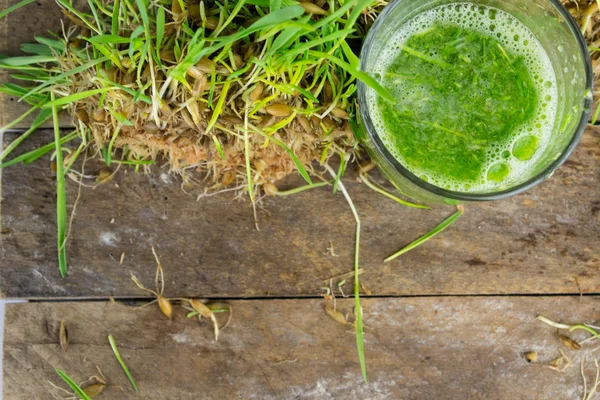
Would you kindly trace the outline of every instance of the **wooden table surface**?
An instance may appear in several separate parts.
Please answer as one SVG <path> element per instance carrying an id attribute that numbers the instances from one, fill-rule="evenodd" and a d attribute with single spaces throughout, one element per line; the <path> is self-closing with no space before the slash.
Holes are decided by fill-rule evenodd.
<path id="1" fill-rule="evenodd" d="M 330 188 L 320 188 L 284 198 L 266 198 L 258 212 L 260 232 L 255 229 L 250 201 L 234 201 L 230 193 L 199 199 L 182 191 L 177 177 L 166 175 L 166 168 L 147 175 L 122 168 L 111 182 L 82 190 L 67 249 L 69 272 L 65 279 L 60 279 L 56 258 L 54 180 L 48 156 L 29 166 L 17 165 L 3 170 L 0 292 L 7 298 L 120 298 L 145 296 L 129 279 L 133 273 L 144 282 L 152 282 L 156 268 L 150 247 L 155 246 L 165 269 L 168 296 L 211 297 L 319 296 L 328 279 L 353 270 L 354 219 L 341 193 L 333 195 Z M 344 179 L 362 220 L 361 265 L 365 271 L 361 280 L 376 295 L 600 293 L 600 184 L 600 152 L 598 128 L 589 128 L 572 158 L 548 181 L 524 194 L 502 201 L 467 205 L 464 216 L 441 235 L 392 262 L 384 263 L 383 259 L 436 225 L 454 210 L 450 207 L 436 207 L 432 210 L 408 209 L 374 192 L 358 181 L 353 167 Z M 23 151 L 51 141 L 51 133 L 41 131 L 25 144 Z M 78 183 L 68 180 L 69 214 L 78 192 Z M 95 175 L 103 165 L 95 161 L 86 164 L 86 174 Z M 332 256 L 327 250 L 331 243 L 337 256 Z M 302 183 L 297 178 L 289 186 Z"/>
<path id="2" fill-rule="evenodd" d="M 598 354 L 587 347 L 578 351 L 568 349 L 557 339 L 554 329 L 536 320 L 537 313 L 566 322 L 584 321 L 597 322 L 600 299 L 588 297 L 445 297 L 364 300 L 366 353 L 369 384 L 362 383 L 352 326 L 339 324 L 324 313 L 324 300 L 232 300 L 233 319 L 215 344 L 211 324 L 186 318 L 183 310 L 175 311 L 175 321 L 168 321 L 156 307 L 136 308 L 109 302 L 73 302 L 16 304 L 7 308 L 4 350 L 4 399 L 64 399 L 67 395 L 50 384 L 66 388 L 54 369 L 63 370 L 76 381 L 81 382 L 102 371 L 108 386 L 98 399 L 152 399 L 161 400 L 234 399 L 402 399 L 568 400 L 579 399 L 585 390 L 579 367 L 583 358 L 588 390 L 593 384 L 595 371 L 593 360 Z M 107 337 L 111 333 L 140 390 L 140 394 L 135 393 L 112 353 Z M 58 327 L 61 320 L 65 321 L 71 342 L 65 354 L 59 348 Z M 561 356 L 561 350 L 572 363 L 562 372 L 550 369 L 548 363 Z M 338 300 L 339 311 L 352 313 L 351 300 Z M 522 353 L 534 351 L 539 355 L 535 364 L 527 363 Z M 572 336 L 578 340 L 586 336 L 576 333 Z"/>
<path id="3" fill-rule="evenodd" d="M 184 193 L 179 177 L 169 175 L 166 164 L 143 174 L 123 167 L 108 184 L 82 188 L 67 248 L 69 273 L 61 280 L 56 259 L 55 184 L 48 156 L 28 166 L 16 165 L 2 171 L 0 214 L 0 296 L 47 301 L 7 306 L 4 370 L 4 399 L 63 397 L 63 393 L 47 385 L 48 380 L 63 387 L 53 370 L 60 367 L 81 382 L 100 367 L 111 384 L 100 398 L 182 399 L 187 398 L 257 398 L 566 399 L 581 397 L 583 386 L 578 368 L 584 353 L 596 358 L 590 347 L 572 354 L 575 366 L 562 373 L 524 362 L 521 352 L 538 349 L 544 363 L 558 356 L 559 345 L 554 330 L 534 320 L 538 312 L 566 322 L 598 322 L 598 297 L 590 296 L 600 292 L 600 128 L 588 127 L 573 156 L 547 181 L 519 196 L 496 202 L 466 205 L 465 214 L 450 228 L 422 246 L 387 264 L 383 259 L 427 231 L 455 210 L 440 206 L 427 210 L 408 209 L 370 190 L 357 179 L 356 166 L 351 167 L 343 179 L 362 219 L 361 280 L 372 293 L 364 299 L 367 355 L 371 384 L 361 385 L 352 328 L 335 323 L 324 311 L 323 293 L 330 279 L 353 269 L 354 219 L 341 193 L 333 194 L 330 188 L 320 188 L 289 197 L 264 199 L 258 212 L 259 232 L 255 229 L 250 201 L 236 201 L 230 193 L 197 199 L 198 192 Z M 155 307 L 136 309 L 105 301 L 81 302 L 77 300 L 129 299 L 147 297 L 130 279 L 132 275 L 151 288 L 156 268 L 150 247 L 155 246 L 164 267 L 167 297 L 223 298 L 234 304 L 235 319 L 218 344 L 212 342 L 210 328 L 177 314 L 175 322 L 166 322 Z M 58 26 L 59 10 L 50 0 L 41 0 L 0 21 L 1 54 L 17 55 L 19 44 Z M 136 398 L 110 352 L 105 335 L 116 335 L 143 391 Z M 17 117 L 24 109 L 16 100 L 0 94 L 0 125 Z M 58 351 L 55 327 L 62 318 L 68 321 L 72 343 L 68 354 Z M 18 151 L 23 152 L 52 141 L 52 132 L 40 129 Z M 78 183 L 68 179 L 68 213 L 72 211 L 78 192 Z M 92 159 L 85 166 L 86 175 L 94 176 L 105 166 Z M 295 176 L 280 185 L 289 189 L 303 182 Z M 1 140 L 5 145 L 17 136 L 8 132 Z M 341 309 L 351 312 L 350 302 L 340 300 Z M 15 1 L 0 0 L 0 10 Z M 352 279 L 341 289 L 351 293 Z M 375 171 L 373 179 L 387 185 Z M 55 299 L 70 300 L 66 303 L 48 302 Z"/>

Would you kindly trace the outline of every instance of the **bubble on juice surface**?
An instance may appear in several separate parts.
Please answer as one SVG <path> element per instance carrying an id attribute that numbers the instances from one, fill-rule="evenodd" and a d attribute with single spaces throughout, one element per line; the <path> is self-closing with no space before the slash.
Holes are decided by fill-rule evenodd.
<path id="1" fill-rule="evenodd" d="M 374 72 L 383 74 L 394 61 L 402 50 L 402 45 L 412 36 L 431 28 L 435 24 L 448 24 L 474 30 L 486 36 L 496 38 L 504 48 L 516 55 L 522 57 L 534 82 L 538 97 L 538 103 L 535 115 L 528 123 L 515 130 L 513 136 L 497 147 L 490 148 L 486 155 L 486 163 L 481 170 L 481 176 L 473 182 L 458 182 L 422 169 L 414 168 L 403 161 L 403 157 L 395 148 L 393 135 L 387 133 L 383 119 L 378 109 L 377 94 L 371 89 L 367 87 L 366 94 L 369 112 L 377 128 L 377 132 L 386 147 L 396 159 L 417 176 L 426 177 L 428 182 L 440 187 L 463 192 L 488 192 L 498 188 L 500 183 L 513 181 L 530 169 L 541 155 L 551 137 L 557 108 L 557 88 L 555 74 L 549 58 L 541 45 L 530 30 L 517 19 L 506 12 L 490 7 L 468 3 L 455 3 L 436 7 L 416 16 L 405 24 L 392 35 L 374 63 Z M 488 179 L 490 171 L 499 165 L 507 165 L 503 180 Z M 414 87 L 398 81 L 395 88 L 398 93 L 407 93 L 406 99 L 410 97 L 409 88 L 414 91 Z M 492 173 L 493 178 L 503 174 Z M 424 95 L 426 88 L 421 88 Z"/>
<path id="2" fill-rule="evenodd" d="M 539 137 L 532 135 L 525 135 L 517 139 L 513 145 L 512 153 L 518 160 L 522 161 L 526 161 L 532 159 L 537 151 L 539 147 Z"/>

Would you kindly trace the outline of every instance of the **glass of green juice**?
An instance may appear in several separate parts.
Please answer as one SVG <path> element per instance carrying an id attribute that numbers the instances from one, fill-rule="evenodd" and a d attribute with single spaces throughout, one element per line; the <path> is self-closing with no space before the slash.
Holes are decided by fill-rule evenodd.
<path id="1" fill-rule="evenodd" d="M 496 200 L 520 193 L 549 178 L 571 153 L 578 142 L 588 121 L 592 99 L 593 76 L 587 47 L 576 23 L 558 0 L 478 0 L 463 2 L 436 0 L 392 0 L 371 28 L 361 51 L 361 69 L 374 78 L 391 96 L 359 82 L 358 91 L 359 117 L 357 133 L 371 157 L 392 182 L 406 194 L 424 202 L 454 204 L 471 201 Z"/>

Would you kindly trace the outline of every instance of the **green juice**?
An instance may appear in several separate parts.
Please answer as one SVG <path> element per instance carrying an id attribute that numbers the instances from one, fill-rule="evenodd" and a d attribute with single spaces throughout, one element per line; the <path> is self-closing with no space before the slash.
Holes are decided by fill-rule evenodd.
<path id="1" fill-rule="evenodd" d="M 556 112 L 556 80 L 549 60 L 541 46 L 527 28 L 509 14 L 492 8 L 463 3 L 437 7 L 410 20 L 389 42 L 377 63 L 376 77 L 398 99 L 394 104 L 378 97 L 372 92 L 367 94 L 368 103 L 379 136 L 390 153 L 408 169 L 422 179 L 442 188 L 464 192 L 489 192 L 508 185 L 534 164 L 549 140 Z"/>

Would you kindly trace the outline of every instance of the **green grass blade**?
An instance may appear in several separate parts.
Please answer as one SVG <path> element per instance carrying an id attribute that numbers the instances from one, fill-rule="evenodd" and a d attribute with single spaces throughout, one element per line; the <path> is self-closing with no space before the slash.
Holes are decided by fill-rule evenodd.
<path id="1" fill-rule="evenodd" d="M 422 209 L 431 209 L 428 206 L 409 202 L 402 199 L 375 185 L 370 179 L 367 173 L 360 172 L 360 177 L 363 183 L 364 183 L 371 189 L 405 206 Z"/>
<path id="2" fill-rule="evenodd" d="M 105 162 L 109 167 L 112 161 L 112 154 L 114 143 L 119 134 L 122 125 L 118 125 L 114 132 L 109 144 L 108 148 L 105 154 Z M 114 114 L 118 115 L 118 112 Z"/>
<path id="3" fill-rule="evenodd" d="M 41 56 L 53 56 L 51 49 L 47 46 L 43 44 L 35 43 L 25 43 L 20 46 L 20 50 L 24 53 L 33 54 Z"/>
<path id="4" fill-rule="evenodd" d="M 205 40 L 196 40 L 195 44 L 189 46 L 190 49 L 183 62 L 171 70 L 169 75 L 184 84 L 186 84 L 185 78 L 187 69 L 191 66 L 199 62 L 202 57 L 230 44 L 243 39 L 260 30 L 278 25 L 300 16 L 304 13 L 304 9 L 298 5 L 285 7 L 277 11 L 265 15 L 251 25 L 246 29 L 241 30 L 234 34 L 218 39 L 213 46 L 205 47 Z"/>
<path id="5" fill-rule="evenodd" d="M 333 193 L 335 194 L 337 191 L 339 182 L 344 173 L 345 167 L 345 153 L 341 151 L 340 156 L 340 163 L 337 174 L 335 178 L 335 179 L 333 187 Z"/>
<path id="6" fill-rule="evenodd" d="M 253 125 L 249 124 L 249 126 L 253 132 L 257 133 L 262 136 L 271 141 L 285 150 L 289 154 L 293 161 L 300 174 L 309 184 L 313 183 L 310 177 L 303 164 L 288 146 L 274 137 L 269 135 Z"/>
<path id="7" fill-rule="evenodd" d="M 137 38 L 143 33 L 145 32 L 145 28 L 143 26 L 139 26 L 131 33 L 130 37 L 130 41 L 132 41 Z"/>
<path id="8" fill-rule="evenodd" d="M 346 200 L 350 207 L 356 223 L 355 244 L 354 271 L 354 288 L 355 310 L 356 319 L 355 324 L 356 342 L 358 355 L 362 376 L 365 383 L 367 382 L 366 363 L 365 358 L 362 308 L 360 302 L 360 293 L 359 276 L 360 272 L 359 261 L 360 239 L 361 223 L 356 209 L 345 187 L 341 181 L 338 181 L 338 185 Z M 326 167 L 331 176 L 336 179 L 336 173 L 328 164 Z"/>
<path id="9" fill-rule="evenodd" d="M 164 37 L 165 21 L 165 11 L 162 6 L 158 6 L 156 17 L 156 48 L 157 60 L 161 61 L 160 60 L 160 51 L 162 43 Z"/>
<path id="10" fill-rule="evenodd" d="M 127 376 L 133 387 L 135 391 L 135 392 L 139 392 L 138 388 L 133 378 L 126 365 L 121 357 L 117 347 L 114 339 L 112 335 L 109 335 L 108 338 L 112 349 L 119 363 Z"/>
<path id="11" fill-rule="evenodd" d="M 100 94 L 113 90 L 120 89 L 117 87 L 106 87 L 104 88 L 94 89 L 77 93 L 51 101 L 43 106 L 43 108 L 49 108 L 57 106 L 61 106 L 73 103 L 81 100 L 95 95 Z"/>
<path id="12" fill-rule="evenodd" d="M 65 42 L 61 41 L 50 39 L 43 37 L 35 36 L 34 38 L 38 43 L 43 44 L 58 51 L 62 54 L 65 50 Z"/>
<path id="13" fill-rule="evenodd" d="M 595 125 L 597 121 L 599 116 L 600 116 L 600 103 L 598 103 L 597 107 L 593 115 L 591 122 L 591 124 Z"/>
<path id="14" fill-rule="evenodd" d="M 349 46 L 346 40 L 343 40 L 341 43 L 342 50 L 345 56 L 349 63 L 353 68 L 358 69 L 360 68 L 360 61 L 359 59 L 354 53 Z"/>
<path id="15" fill-rule="evenodd" d="M 0 88 L 0 93 L 3 93 L 20 98 L 32 88 L 29 87 L 21 87 L 21 86 L 9 83 L 4 83 Z M 24 101 L 33 106 L 36 106 L 41 103 L 46 102 L 48 97 L 40 94 L 36 94 L 28 98 Z"/>
<path id="16" fill-rule="evenodd" d="M 280 9 L 282 4 L 281 0 L 270 0 L 269 3 L 269 7 L 271 12 L 274 12 Z"/>
<path id="17" fill-rule="evenodd" d="M 354 27 L 356 22 L 362 13 L 373 1 L 374 0 L 359 0 L 355 7 L 350 14 L 350 15 L 345 24 L 345 27 L 348 28 Z"/>
<path id="18" fill-rule="evenodd" d="M 25 164 L 29 164 L 38 159 L 49 152 L 55 149 L 56 145 L 55 142 L 51 142 L 51 143 L 21 155 L 2 164 L 0 164 L 0 169 L 22 162 Z M 70 134 L 61 138 L 61 144 L 63 144 L 78 137 L 76 131 Z"/>
<path id="19" fill-rule="evenodd" d="M 355 326 L 357 349 L 363 380 L 366 384 L 368 382 L 364 346 L 364 338 L 362 310 L 360 299 L 359 274 L 358 261 L 358 254 L 360 235 L 360 226 L 357 225 L 355 254 L 357 254 L 355 263 L 354 276 L 355 284 L 354 289 L 356 320 Z"/>
<path id="20" fill-rule="evenodd" d="M 0 12 L 0 18 L 2 18 L 14 11 L 35 1 L 36 0 L 23 0 L 18 3 Z"/>
<path id="21" fill-rule="evenodd" d="M 115 111 L 109 108 L 109 111 L 112 116 L 121 124 L 127 126 L 134 126 L 135 124 L 124 116 L 118 112 Z"/>
<path id="22" fill-rule="evenodd" d="M 221 159 L 225 160 L 226 158 L 220 142 L 217 136 L 215 135 L 211 135 L 216 148 L 218 153 L 221 158 Z"/>
<path id="23" fill-rule="evenodd" d="M 285 57 L 293 57 L 298 54 L 302 54 L 311 48 L 326 43 L 333 41 L 340 38 L 344 38 L 355 30 L 351 29 L 344 29 L 346 30 L 341 30 L 317 39 L 312 40 L 292 49 L 285 52 Z"/>
<path id="24" fill-rule="evenodd" d="M 131 38 L 127 38 L 116 35 L 98 35 L 100 36 L 96 36 L 86 39 L 86 40 L 92 43 L 105 44 L 110 44 L 129 43 Z"/>
<path id="25" fill-rule="evenodd" d="M 94 47 L 97 50 L 110 60 L 113 64 L 121 70 L 124 70 L 119 58 L 117 58 L 113 52 L 104 46 L 102 44 L 93 42 L 88 39 L 88 40 Z"/>
<path id="26" fill-rule="evenodd" d="M 288 27 L 281 31 L 277 36 L 271 46 L 268 52 L 264 58 L 266 59 L 273 54 L 278 50 L 294 40 L 300 36 L 301 32 L 309 30 L 301 27 Z M 308 21 L 304 21 L 305 24 Z"/>
<path id="27" fill-rule="evenodd" d="M 113 4 L 113 9 L 111 21 L 111 31 L 112 35 L 117 36 L 118 36 L 119 27 L 120 5 L 120 0 L 115 0 Z"/>
<path id="28" fill-rule="evenodd" d="M 52 85 L 66 78 L 76 74 L 84 71 L 108 60 L 108 57 L 101 57 L 95 60 L 69 70 L 54 77 L 49 79 L 45 83 L 34 88 L 22 95 L 21 100 L 23 100 L 31 95 L 39 92 L 43 89 Z"/>
<path id="29" fill-rule="evenodd" d="M 6 158 L 12 151 L 26 139 L 40 126 L 45 122 L 49 120 L 52 116 L 51 110 L 44 109 L 40 111 L 40 112 L 32 124 L 30 128 L 9 144 L 0 154 L 0 162 Z"/>
<path id="30" fill-rule="evenodd" d="M 77 160 L 83 149 L 87 147 L 86 143 L 82 141 L 75 152 L 73 153 L 69 162 L 66 166 L 64 171 L 66 175 Z"/>
<path id="31" fill-rule="evenodd" d="M 223 85 L 219 99 L 205 130 L 205 134 L 209 134 L 214 125 L 217 121 L 218 118 L 221 113 L 231 82 L 227 80 Z"/>
<path id="32" fill-rule="evenodd" d="M 53 119 L 55 143 L 56 157 L 56 187 L 57 209 L 57 229 L 59 270 L 62 277 L 66 277 L 67 269 L 66 250 L 65 245 L 67 220 L 65 179 L 63 159 L 58 116 L 58 111 L 56 106 L 52 106 L 52 115 Z M 51 91 L 51 103 L 54 99 L 54 93 Z"/>
<path id="33" fill-rule="evenodd" d="M 361 81 L 365 84 L 373 89 L 379 95 L 388 101 L 395 102 L 396 100 L 391 93 L 368 74 L 353 67 L 349 64 L 343 61 L 338 58 L 326 53 L 311 50 L 310 53 L 315 56 L 323 58 L 337 65 L 343 69 L 355 78 Z"/>
<path id="34" fill-rule="evenodd" d="M 316 103 L 320 101 L 315 97 L 311 93 L 304 89 L 296 85 L 291 84 L 287 85 L 292 89 L 299 92 L 301 94 L 308 99 Z"/>
<path id="35" fill-rule="evenodd" d="M 88 4 L 93 15 L 98 28 L 98 32 L 101 32 L 102 30 L 102 26 L 98 17 L 97 11 L 95 6 L 94 5 L 94 1 L 92 0 L 88 0 Z"/>
<path id="36" fill-rule="evenodd" d="M 135 0 L 139 13 L 141 17 L 142 21 L 146 34 L 146 40 L 150 40 L 151 38 L 151 34 L 149 18 L 147 12 L 147 8 L 146 1 L 144 0 Z"/>
<path id="37" fill-rule="evenodd" d="M 318 182 L 311 184 L 298 187 L 284 191 L 279 191 L 274 194 L 277 196 L 287 196 L 292 195 L 308 190 L 321 187 L 326 186 L 330 184 L 330 182 L 324 181 L 320 182 Z"/>
<path id="38" fill-rule="evenodd" d="M 459 208 L 454 214 L 447 218 L 429 232 L 415 240 L 405 247 L 385 259 L 384 262 L 388 262 L 409 251 L 417 247 L 438 234 L 444 230 L 458 219 L 463 213 L 463 209 Z"/>
<path id="39" fill-rule="evenodd" d="M 143 45 L 141 52 L 140 58 L 139 59 L 137 71 L 137 77 L 138 85 L 141 86 L 141 75 L 149 52 L 150 42 L 149 40 L 146 40 Z"/>
<path id="40" fill-rule="evenodd" d="M 233 20 L 237 15 L 242 8 L 246 3 L 246 0 L 238 0 L 235 7 L 234 8 L 230 13 L 226 21 L 214 32 L 213 36 L 216 37 L 220 34 L 222 30 L 226 28 Z"/>
<path id="41" fill-rule="evenodd" d="M 251 201 L 254 203 L 255 200 L 253 190 L 253 186 L 252 171 L 250 165 L 250 161 L 249 138 L 249 134 L 247 130 L 244 133 L 244 151 L 246 171 L 247 183 L 248 193 Z M 247 120 L 247 109 L 246 111 L 246 122 Z"/>
<path id="42" fill-rule="evenodd" d="M 52 62 L 56 62 L 56 57 L 52 55 L 48 56 L 48 55 L 39 56 L 41 55 L 37 55 L 33 56 L 28 56 L 8 57 L 0 59 L 0 64 L 7 66 L 17 67 L 21 66 L 25 66 L 35 64 Z"/>
<path id="43" fill-rule="evenodd" d="M 151 105 L 152 101 L 150 97 L 146 95 L 141 94 L 141 92 L 137 92 L 134 90 L 110 80 L 99 77 L 96 77 L 99 81 L 108 86 L 114 86 L 131 95 L 134 97 L 134 101 L 140 100 L 146 103 Z"/>
<path id="44" fill-rule="evenodd" d="M 347 2 L 342 6 L 328 16 L 319 20 L 312 25 L 315 30 L 323 26 L 330 24 L 332 22 L 337 21 L 341 17 L 348 11 L 356 4 L 357 0 L 353 0 Z"/>
<path id="45" fill-rule="evenodd" d="M 97 29 L 88 21 L 86 17 L 79 12 L 68 2 L 64 0 L 56 0 L 60 5 L 76 16 L 84 23 L 88 26 L 89 29 L 95 32 L 99 35 L 102 33 Z"/>
<path id="46" fill-rule="evenodd" d="M 589 326 L 588 326 L 584 324 L 576 324 L 578 325 L 574 325 L 569 328 L 569 331 L 572 332 L 579 329 L 582 330 L 584 330 L 591 334 L 595 337 L 599 339 L 600 339 L 600 334 L 595 330 Z"/>
<path id="47" fill-rule="evenodd" d="M 0 134 L 1 134 L 7 131 L 15 126 L 29 115 L 35 111 L 39 107 L 34 106 L 21 115 L 11 122 L 0 129 Z"/>
<path id="48" fill-rule="evenodd" d="M 82 390 L 80 386 L 75 383 L 70 377 L 60 370 L 57 369 L 56 371 L 58 375 L 62 378 L 75 393 L 80 399 L 85 400 L 91 400 L 91 398 Z"/>
<path id="49" fill-rule="evenodd" d="M 137 165 L 135 166 L 144 165 L 152 165 L 156 163 L 155 161 L 149 160 L 112 160 L 112 163 L 118 164 L 131 165 Z"/>

